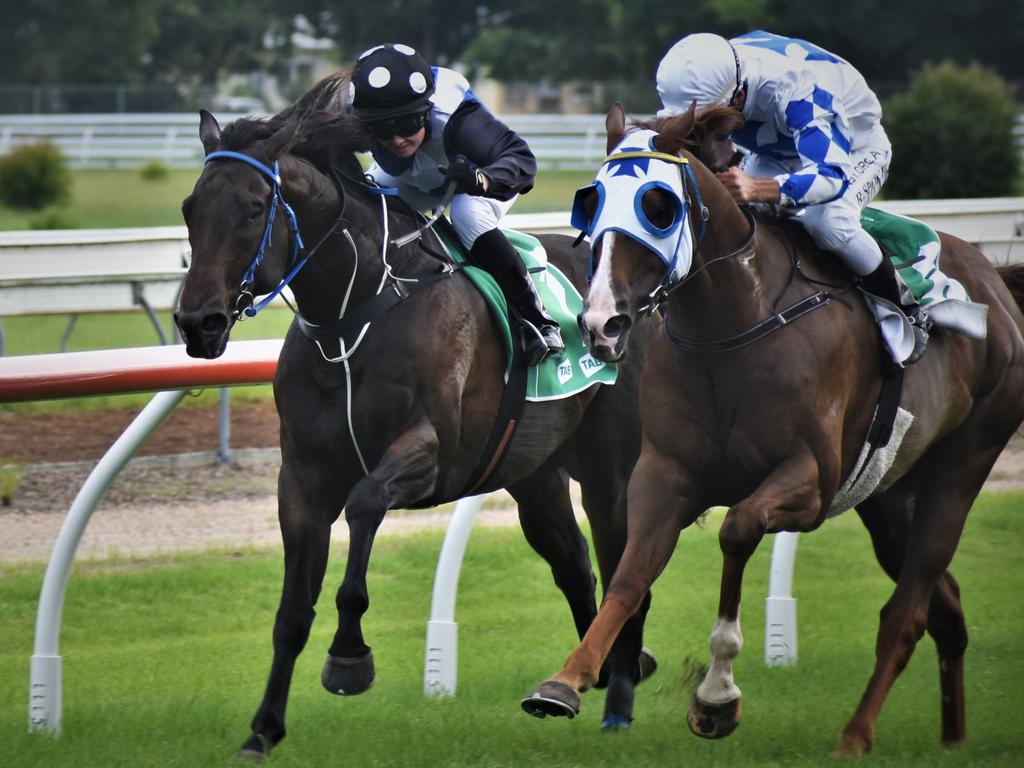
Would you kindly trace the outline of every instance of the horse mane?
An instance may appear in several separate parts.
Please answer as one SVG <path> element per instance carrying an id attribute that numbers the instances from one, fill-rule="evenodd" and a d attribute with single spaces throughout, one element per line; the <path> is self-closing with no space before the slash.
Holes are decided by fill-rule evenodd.
<path id="1" fill-rule="evenodd" d="M 723 162 L 727 159 L 720 156 L 721 147 L 714 147 L 715 143 L 720 143 L 745 123 L 745 119 L 740 111 L 731 106 L 713 106 L 696 112 L 693 123 L 688 133 L 681 135 L 674 133 L 667 137 L 672 144 L 677 144 L 693 153 L 699 160 L 712 169 L 719 169 L 730 163 Z M 678 123 L 674 116 L 652 118 L 648 120 L 634 120 L 633 125 L 662 134 L 669 122 Z M 735 160 L 733 155 L 728 160 Z"/>
<path id="2" fill-rule="evenodd" d="M 224 149 L 242 151 L 271 136 L 281 129 L 290 126 L 295 126 L 295 133 L 289 153 L 306 159 L 322 172 L 328 173 L 335 168 L 349 175 L 362 176 L 362 168 L 355 153 L 370 151 L 374 141 L 359 119 L 347 111 L 345 104 L 350 71 L 344 68 L 326 77 L 315 84 L 295 102 L 270 118 L 245 117 L 231 122 L 221 132 L 221 145 Z"/>

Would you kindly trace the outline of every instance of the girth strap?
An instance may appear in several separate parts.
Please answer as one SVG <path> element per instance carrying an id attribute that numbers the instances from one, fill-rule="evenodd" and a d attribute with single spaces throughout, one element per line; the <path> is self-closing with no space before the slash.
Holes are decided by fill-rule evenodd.
<path id="1" fill-rule="evenodd" d="M 738 335 L 715 341 L 698 341 L 684 338 L 671 331 L 668 324 L 668 311 L 664 315 L 664 329 L 671 343 L 683 351 L 697 353 L 718 353 L 736 350 L 756 342 L 784 326 L 817 309 L 826 305 L 836 294 L 831 291 L 820 291 L 805 298 Z"/>
<path id="2" fill-rule="evenodd" d="M 525 403 L 528 369 L 522 352 L 518 345 L 512 344 L 512 358 L 508 380 L 504 388 L 496 420 L 477 466 L 474 470 L 464 490 L 459 494 L 459 498 L 473 495 L 493 473 L 503 458 L 521 418 Z"/>

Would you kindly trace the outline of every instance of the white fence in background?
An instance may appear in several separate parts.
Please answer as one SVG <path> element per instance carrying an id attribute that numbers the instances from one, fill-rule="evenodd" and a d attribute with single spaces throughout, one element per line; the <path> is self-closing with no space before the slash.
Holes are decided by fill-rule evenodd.
<path id="1" fill-rule="evenodd" d="M 0 316 L 127 310 L 139 306 L 139 286 L 145 286 L 145 297 L 155 310 L 172 307 L 191 254 L 185 226 L 153 228 L 0 232 Z M 936 229 L 954 234 L 979 246 L 990 260 L 999 263 L 1024 260 L 1024 198 L 996 198 L 967 200 L 893 201 L 878 203 L 881 208 L 927 222 Z M 567 212 L 524 214 L 511 213 L 502 220 L 506 227 L 532 232 L 572 232 Z"/>
<path id="2" fill-rule="evenodd" d="M 159 161 L 171 167 L 200 167 L 204 154 L 198 137 L 199 113 L 154 113 L 148 114 L 0 115 L 0 156 L 20 144 L 49 141 L 59 146 L 73 168 L 109 168 L 142 166 L 147 161 Z M 501 118 L 527 140 L 543 168 L 593 169 L 604 156 L 605 144 L 604 115 L 539 114 L 535 115 L 509 115 Z M 222 125 L 244 115 L 236 114 L 216 115 Z"/>
<path id="3" fill-rule="evenodd" d="M 204 154 L 198 138 L 198 113 L 150 113 L 128 114 L 106 114 L 44 114 L 0 115 L 0 155 L 5 154 L 15 145 L 48 140 L 59 146 L 74 168 L 136 167 L 154 159 L 172 167 L 199 167 Z M 604 115 L 594 114 L 573 115 L 561 114 L 510 114 L 499 117 L 528 141 L 543 169 L 594 169 L 605 153 Z M 1014 129 L 1024 163 L 1024 113 Z M 230 113 L 216 115 L 222 125 L 244 115 Z"/>

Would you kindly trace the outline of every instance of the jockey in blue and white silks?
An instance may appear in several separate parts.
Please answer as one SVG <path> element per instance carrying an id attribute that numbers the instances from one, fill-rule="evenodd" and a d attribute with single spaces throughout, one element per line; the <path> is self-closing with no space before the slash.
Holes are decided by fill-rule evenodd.
<path id="1" fill-rule="evenodd" d="M 881 104 L 862 76 L 848 61 L 806 41 L 757 30 L 729 40 L 714 34 L 692 34 L 680 40 L 665 54 L 657 70 L 657 89 L 664 105 L 659 117 L 683 113 L 695 100 L 698 109 L 727 105 L 741 111 L 746 123 L 732 134 L 733 142 L 747 151 L 739 167 L 720 173 L 719 177 L 738 203 L 769 203 L 798 218 L 819 248 L 836 253 L 861 280 L 864 289 L 902 309 L 902 298 L 894 269 L 875 241 L 861 226 L 861 211 L 876 197 L 888 174 L 892 148 L 881 123 Z M 928 338 L 922 326 L 915 323 L 916 342 L 912 353 L 894 352 L 894 357 L 918 359 Z M 942 276 L 944 298 L 967 299 L 962 285 Z M 917 267 L 938 275 L 937 253 L 934 262 Z"/>

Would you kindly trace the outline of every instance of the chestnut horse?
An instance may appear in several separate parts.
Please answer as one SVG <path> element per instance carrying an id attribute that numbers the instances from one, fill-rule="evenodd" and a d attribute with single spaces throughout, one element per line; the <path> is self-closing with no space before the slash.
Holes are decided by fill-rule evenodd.
<path id="1" fill-rule="evenodd" d="M 652 233 L 686 230 L 678 239 L 687 250 L 661 257 L 625 227 L 597 231 L 597 266 L 580 320 L 595 358 L 622 360 L 638 313 L 660 305 L 664 327 L 650 342 L 641 387 L 642 450 L 627 490 L 627 545 L 597 618 L 562 670 L 522 701 L 531 714 L 576 714 L 580 693 L 592 686 L 611 643 L 671 557 L 681 531 L 714 505 L 729 506 L 719 533 L 723 562 L 718 615 L 710 638 L 711 664 L 692 701 L 687 721 L 695 735 L 712 738 L 726 736 L 739 723 L 741 694 L 733 679 L 733 661 L 743 646 L 739 618 L 742 576 L 747 562 L 766 533 L 813 530 L 846 505 L 832 508 L 842 484 L 855 471 L 889 364 L 875 324 L 836 257 L 816 251 L 799 226 L 748 214 L 736 204 L 708 166 L 722 168 L 732 151 L 727 137 L 742 118 L 734 110 L 718 109 L 660 119 L 627 134 L 622 107 L 614 106 L 607 117 L 609 163 L 647 163 L 643 177 L 678 174 L 675 187 L 650 180 L 629 198 L 593 188 L 581 190 L 583 211 L 592 223 L 600 209 L 634 210 Z M 840 752 L 858 754 L 872 748 L 879 709 L 925 630 L 936 644 L 941 672 L 941 740 L 951 744 L 965 739 L 963 664 L 968 636 L 956 581 L 947 570 L 969 511 L 999 454 L 1024 418 L 1024 265 L 995 269 L 974 246 L 941 234 L 943 269 L 965 285 L 972 299 L 988 306 L 987 339 L 979 341 L 937 329 L 922 360 L 906 369 L 900 408 L 913 417 L 891 462 L 856 509 L 871 537 L 878 561 L 897 586 L 881 613 L 874 668 L 863 697 L 841 734 Z M 813 317 L 803 318 L 798 309 L 814 304 Z"/>
<path id="2" fill-rule="evenodd" d="M 239 119 L 222 130 L 210 113 L 201 112 L 200 135 L 208 160 L 183 208 L 193 255 L 176 317 L 191 357 L 214 358 L 223 353 L 235 320 L 252 308 L 253 297 L 272 293 L 289 279 L 299 315 L 287 334 L 273 386 L 280 419 L 282 461 L 277 492 L 285 562 L 284 584 L 273 630 L 274 655 L 265 694 L 241 751 L 248 756 L 263 757 L 285 736 L 285 705 L 295 662 L 307 640 L 327 565 L 330 528 L 343 510 L 351 533 L 347 565 L 337 596 L 338 626 L 322 674 L 322 683 L 332 694 L 361 694 L 374 682 L 374 662 L 360 624 L 369 604 L 366 577 L 373 538 L 388 509 L 440 505 L 466 493 L 499 415 L 507 355 L 484 299 L 460 271 L 451 271 L 432 232 L 399 248 L 390 238 L 416 230 L 423 217 L 369 187 L 356 155 L 371 145 L 357 121 L 331 109 L 342 78 L 324 79 L 291 108 L 268 120 Z M 474 494 L 506 487 L 515 499 L 526 539 L 550 564 L 555 581 L 568 600 L 580 637 L 596 614 L 595 583 L 584 537 L 577 526 L 569 494 L 569 477 L 579 480 L 603 579 L 609 579 L 625 543 L 625 487 L 639 450 L 638 363 L 621 366 L 616 386 L 592 386 L 567 399 L 526 403 L 503 459 Z M 637 620 L 621 668 L 610 665 L 607 715 L 614 724 L 631 719 L 633 684 L 653 670 L 653 659 L 640 647 L 642 618 Z M 550 258 L 582 292 L 586 284 L 589 250 L 571 250 L 571 237 L 541 237 Z M 310 338 L 299 327 L 340 327 L 338 331 Z M 396 295 L 408 297 L 387 308 L 373 304 Z"/>

